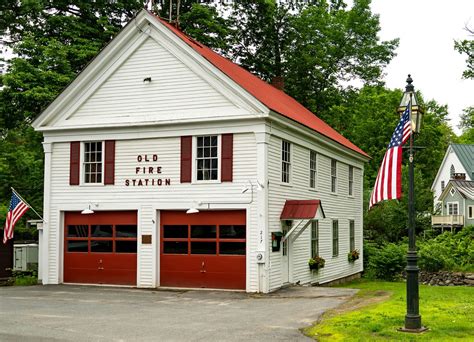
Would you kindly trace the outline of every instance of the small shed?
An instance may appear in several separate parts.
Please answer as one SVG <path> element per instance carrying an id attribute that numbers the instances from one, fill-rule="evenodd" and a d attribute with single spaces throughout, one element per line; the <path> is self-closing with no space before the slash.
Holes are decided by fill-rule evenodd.
<path id="1" fill-rule="evenodd" d="M 17 271 L 29 271 L 38 269 L 38 243 L 24 243 L 22 244 L 15 244 L 13 250 L 14 248 L 14 265 L 13 269 Z"/>

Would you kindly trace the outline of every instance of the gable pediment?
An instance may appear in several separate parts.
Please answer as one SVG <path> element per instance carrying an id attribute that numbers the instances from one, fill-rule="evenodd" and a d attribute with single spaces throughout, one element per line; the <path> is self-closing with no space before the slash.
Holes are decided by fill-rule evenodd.
<path id="1" fill-rule="evenodd" d="M 269 111 L 261 103 L 247 94 L 224 75 L 219 75 L 213 67 L 193 54 L 192 50 L 165 28 L 147 12 L 143 11 L 136 18 L 137 23 L 127 25 L 124 29 L 44 112 L 32 125 L 38 130 L 50 130 L 140 125 L 240 118 L 262 114 Z"/>

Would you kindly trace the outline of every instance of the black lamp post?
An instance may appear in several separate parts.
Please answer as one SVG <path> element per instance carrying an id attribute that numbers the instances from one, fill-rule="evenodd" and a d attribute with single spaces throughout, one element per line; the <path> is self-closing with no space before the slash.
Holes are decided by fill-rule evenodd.
<path id="1" fill-rule="evenodd" d="M 418 279 L 419 269 L 416 262 L 418 258 L 416 249 L 415 220 L 414 175 L 414 147 L 413 145 L 415 134 L 419 133 L 423 114 L 422 108 L 418 105 L 411 75 L 408 75 L 406 89 L 403 95 L 398 111 L 403 114 L 408 104 L 410 107 L 410 119 L 412 127 L 412 134 L 410 135 L 409 150 L 409 183 L 408 206 L 408 229 L 409 243 L 407 257 L 407 268 L 406 266 L 407 281 L 406 285 L 407 289 L 407 312 L 405 316 L 405 326 L 399 331 L 412 332 L 421 332 L 427 329 L 421 325 L 421 316 L 419 313 L 419 286 Z"/>

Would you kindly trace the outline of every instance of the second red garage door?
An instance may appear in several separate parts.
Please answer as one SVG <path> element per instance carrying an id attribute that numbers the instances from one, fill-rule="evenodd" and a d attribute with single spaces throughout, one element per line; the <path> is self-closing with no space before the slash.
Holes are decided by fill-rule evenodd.
<path id="1" fill-rule="evenodd" d="M 246 218 L 245 211 L 210 211 L 193 214 L 187 214 L 181 211 L 162 211 L 161 215 L 160 282 L 161 286 L 206 288 L 245 289 L 246 271 Z"/>

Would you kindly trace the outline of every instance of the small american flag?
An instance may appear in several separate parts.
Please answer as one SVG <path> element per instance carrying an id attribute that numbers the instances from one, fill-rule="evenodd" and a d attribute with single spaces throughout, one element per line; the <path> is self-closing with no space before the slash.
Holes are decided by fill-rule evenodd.
<path id="1" fill-rule="evenodd" d="M 399 199 L 401 196 L 401 189 L 402 185 L 401 176 L 402 150 L 402 146 L 409 138 L 411 133 L 410 110 L 410 104 L 408 104 L 393 134 L 389 145 L 384 157 L 376 179 L 375 185 L 370 198 L 369 209 L 377 203 L 384 200 L 395 199 Z"/>
<path id="2" fill-rule="evenodd" d="M 7 213 L 4 231 L 3 243 L 6 244 L 8 240 L 13 238 L 14 227 L 16 223 L 29 208 L 29 206 L 23 202 L 15 192 L 13 192 L 8 213 Z"/>

